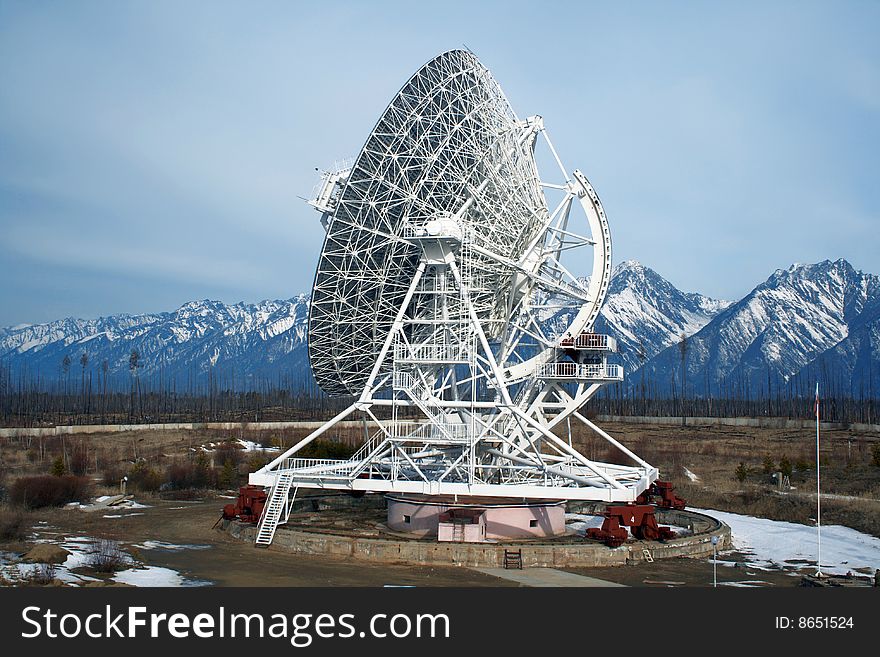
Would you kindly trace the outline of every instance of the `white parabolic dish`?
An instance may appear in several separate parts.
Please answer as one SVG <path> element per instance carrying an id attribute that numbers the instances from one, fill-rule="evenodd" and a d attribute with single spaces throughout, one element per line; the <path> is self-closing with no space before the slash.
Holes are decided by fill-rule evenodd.
<path id="1" fill-rule="evenodd" d="M 441 54 L 420 68 L 395 96 L 375 126 L 338 192 L 316 272 L 309 321 L 309 354 L 313 373 L 320 386 L 329 394 L 361 394 L 404 297 L 420 257 L 420 247 L 402 238 L 407 227 L 454 215 L 474 243 L 510 260 L 502 263 L 474 249 L 468 253 L 469 263 L 459 262 L 460 268 L 480 273 L 481 287 L 472 286 L 471 300 L 488 339 L 497 339 L 509 324 L 512 296 L 523 293 L 513 283 L 522 266 L 535 271 L 541 264 L 536 258 L 522 262 L 523 254 L 545 230 L 549 214 L 534 156 L 534 131 L 524 130 L 495 79 L 471 52 L 456 50 Z M 592 305 L 600 306 L 602 299 L 594 297 Z"/>

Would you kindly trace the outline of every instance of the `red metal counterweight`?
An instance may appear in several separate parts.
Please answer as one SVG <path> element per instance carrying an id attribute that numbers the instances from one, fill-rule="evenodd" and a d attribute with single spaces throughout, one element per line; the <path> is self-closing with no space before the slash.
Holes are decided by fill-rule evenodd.
<path id="1" fill-rule="evenodd" d="M 637 504 L 645 504 L 652 503 L 661 508 L 683 510 L 686 505 L 686 500 L 676 496 L 674 492 L 674 487 L 671 482 L 666 481 L 657 480 L 635 500 Z"/>
<path id="2" fill-rule="evenodd" d="M 235 504 L 228 504 L 223 507 L 223 518 L 229 520 L 237 519 L 247 523 L 254 523 L 258 522 L 267 501 L 267 494 L 263 488 L 249 485 L 240 488 L 238 497 Z"/>
<path id="3" fill-rule="evenodd" d="M 675 537 L 675 533 L 668 527 L 659 526 L 654 513 L 655 507 L 651 505 L 641 504 L 637 505 L 626 505 L 608 506 L 604 514 L 604 520 L 601 528 L 589 528 L 586 533 L 587 537 L 605 542 L 609 547 L 618 547 L 625 542 L 629 534 L 626 527 L 630 527 L 634 538 L 644 540 L 667 540 Z"/>

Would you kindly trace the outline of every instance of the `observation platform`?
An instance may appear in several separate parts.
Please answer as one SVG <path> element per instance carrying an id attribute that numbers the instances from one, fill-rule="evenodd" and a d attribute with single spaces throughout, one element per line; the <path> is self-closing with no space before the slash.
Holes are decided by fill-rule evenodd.
<path id="1" fill-rule="evenodd" d="M 581 364 L 573 362 L 553 362 L 538 365 L 536 369 L 536 378 L 547 380 L 579 380 L 613 382 L 623 381 L 623 369 L 621 365 L 604 363 L 592 364 Z"/>
<path id="2" fill-rule="evenodd" d="M 559 347 L 567 350 L 592 351 L 616 353 L 618 349 L 617 340 L 613 336 L 588 332 L 584 332 L 575 337 L 565 336 L 559 340 Z"/>

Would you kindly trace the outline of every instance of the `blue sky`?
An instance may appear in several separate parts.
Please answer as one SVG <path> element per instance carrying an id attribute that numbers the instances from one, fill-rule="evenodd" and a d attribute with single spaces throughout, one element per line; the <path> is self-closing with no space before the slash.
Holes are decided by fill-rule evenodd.
<path id="1" fill-rule="evenodd" d="M 316 213 L 298 198 L 312 193 L 316 169 L 356 154 L 388 100 L 418 67 L 441 51 L 467 45 L 496 76 L 519 116 L 541 114 L 566 166 L 586 172 L 602 199 L 611 224 L 616 261 L 638 258 L 684 290 L 737 299 L 780 266 L 843 257 L 861 269 L 880 274 L 878 131 L 880 120 L 880 3 L 746 3 L 454 2 L 10 2 L 0 4 L 0 326 L 72 316 L 168 311 L 191 299 L 214 298 L 229 302 L 288 297 L 309 290 L 323 237 Z"/>

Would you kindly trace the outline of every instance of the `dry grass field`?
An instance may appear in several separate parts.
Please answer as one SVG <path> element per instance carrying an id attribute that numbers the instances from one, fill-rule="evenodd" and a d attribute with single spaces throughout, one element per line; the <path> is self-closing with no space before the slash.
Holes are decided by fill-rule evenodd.
<path id="1" fill-rule="evenodd" d="M 815 433 L 805 430 L 730 427 L 682 427 L 627 424 L 603 424 L 602 428 L 661 470 L 661 477 L 674 481 L 679 496 L 684 497 L 692 507 L 714 509 L 813 525 L 816 509 L 816 476 Z M 838 430 L 821 433 L 821 464 L 822 520 L 824 524 L 840 524 L 880 537 L 880 435 Z M 589 457 L 621 462 L 620 452 L 582 426 L 572 426 L 574 444 Z M 771 474 L 787 466 L 791 468 L 789 489 L 782 490 Z"/>
<path id="2" fill-rule="evenodd" d="M 118 492 L 121 478 L 128 475 L 129 492 L 180 497 L 200 497 L 193 489 L 232 489 L 245 482 L 247 473 L 265 463 L 272 453 L 242 449 L 242 441 L 284 449 L 309 433 L 306 429 L 238 431 L 143 431 L 46 438 L 0 438 L 0 494 L 3 498 L 3 512 L 0 516 L 0 541 L 5 528 L 19 512 L 10 498 L 18 478 L 62 472 L 85 477 L 94 495 Z M 604 429 L 661 470 L 661 478 L 672 480 L 689 505 L 809 524 L 815 516 L 815 434 L 805 430 L 722 427 L 686 427 L 625 424 L 602 424 Z M 835 430 L 822 433 L 822 461 L 823 523 L 844 525 L 880 537 L 880 435 Z M 627 463 L 628 458 L 582 425 L 572 424 L 572 442 L 589 458 Z M 364 439 L 361 428 L 343 428 L 314 445 L 309 455 L 341 458 L 351 452 Z M 770 477 L 781 468 L 790 471 L 791 488 L 783 490 Z"/>

